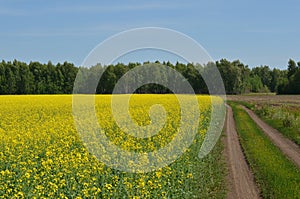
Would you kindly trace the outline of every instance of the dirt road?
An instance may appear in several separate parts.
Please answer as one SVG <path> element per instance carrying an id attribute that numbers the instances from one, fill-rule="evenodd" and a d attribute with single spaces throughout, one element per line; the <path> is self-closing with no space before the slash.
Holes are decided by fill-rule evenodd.
<path id="1" fill-rule="evenodd" d="M 275 129 L 271 127 L 263 121 L 251 110 L 245 107 L 243 107 L 247 112 L 249 115 L 263 131 L 278 148 L 291 160 L 300 168 L 300 147 L 296 144 L 282 135 L 280 132 Z"/>
<path id="2" fill-rule="evenodd" d="M 227 106 L 227 113 L 225 131 L 226 135 L 225 142 L 225 157 L 226 157 L 229 170 L 228 180 L 229 184 L 229 192 L 227 198 L 234 199 L 238 198 L 247 199 L 247 198 L 252 199 L 260 198 L 258 189 L 255 184 L 253 176 L 247 164 L 239 142 L 238 136 L 236 131 L 235 124 L 231 107 Z"/>

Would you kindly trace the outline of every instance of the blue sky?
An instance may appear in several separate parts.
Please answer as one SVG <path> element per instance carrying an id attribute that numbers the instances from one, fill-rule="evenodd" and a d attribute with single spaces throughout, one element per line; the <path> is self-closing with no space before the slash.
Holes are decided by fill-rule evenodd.
<path id="1" fill-rule="evenodd" d="M 34 61 L 46 62 L 50 60 L 54 63 L 68 61 L 80 65 L 89 52 L 98 44 L 107 38 L 115 34 L 129 29 L 150 26 L 169 28 L 186 34 L 194 39 L 206 49 L 214 60 L 225 58 L 232 60 L 239 59 L 250 66 L 268 65 L 271 67 L 286 68 L 287 62 L 290 57 L 300 62 L 300 1 L 296 0 L 277 1 L 239 0 L 228 0 L 192 1 L 162 0 L 146 1 L 142 0 L 114 1 L 63 1 L 53 0 L 49 1 L 43 0 L 0 0 L 0 59 L 9 60 L 17 59 L 25 62 Z M 135 61 L 154 57 L 145 53 L 137 56 Z"/>

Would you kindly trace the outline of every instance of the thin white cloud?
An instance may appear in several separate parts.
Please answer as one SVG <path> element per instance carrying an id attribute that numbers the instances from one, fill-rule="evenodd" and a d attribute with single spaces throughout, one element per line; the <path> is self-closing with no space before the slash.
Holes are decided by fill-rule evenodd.
<path id="1" fill-rule="evenodd" d="M 57 13 L 75 13 L 84 14 L 95 13 L 128 12 L 154 10 L 173 10 L 194 7 L 190 4 L 185 4 L 177 2 L 168 3 L 160 2 L 153 2 L 149 3 L 138 3 L 132 4 L 134 3 L 107 5 L 102 5 L 96 4 L 98 5 L 89 4 L 91 5 L 81 4 L 66 4 L 59 6 L 60 5 L 45 7 L 41 7 L 33 12 L 31 10 L 25 9 L 16 8 L 8 7 L 0 7 L 0 16 L 30 16 L 50 14 Z"/>
<path id="2" fill-rule="evenodd" d="M 176 3 L 168 4 L 163 4 L 162 2 L 158 2 L 156 3 L 141 4 L 137 4 L 109 5 L 78 5 L 64 6 L 52 8 L 48 8 L 50 12 L 59 12 L 64 13 L 68 12 L 77 13 L 85 13 L 106 12 L 121 12 L 132 11 L 153 10 L 158 9 L 162 10 L 166 9 L 170 10 L 171 9 L 181 9 L 186 6 L 183 4 L 174 4 Z"/>
<path id="3" fill-rule="evenodd" d="M 119 32 L 134 28 L 152 26 L 165 27 L 169 27 L 175 24 L 167 20 L 162 20 L 158 22 L 156 21 L 141 22 L 137 22 L 128 24 L 120 23 L 115 23 L 97 24 L 86 26 L 81 26 L 61 28 L 46 28 L 40 29 L 42 28 L 36 29 L 34 28 L 19 30 L 16 32 L 0 32 L 0 36 L 6 36 L 29 37 L 52 37 L 75 36 L 94 36 L 99 35 L 100 37 L 103 33 L 107 33 L 108 35 L 115 34 Z"/>

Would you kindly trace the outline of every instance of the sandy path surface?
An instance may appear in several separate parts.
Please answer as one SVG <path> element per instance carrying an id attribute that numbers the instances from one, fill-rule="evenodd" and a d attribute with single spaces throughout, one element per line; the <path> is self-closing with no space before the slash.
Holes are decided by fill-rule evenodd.
<path id="1" fill-rule="evenodd" d="M 254 178 L 247 164 L 239 142 L 232 111 L 231 107 L 227 106 L 227 113 L 225 131 L 226 136 L 224 140 L 225 144 L 225 149 L 224 153 L 227 160 L 227 163 L 229 170 L 228 180 L 229 184 L 229 192 L 227 198 L 234 199 L 238 198 L 245 199 L 253 199 L 260 198 L 258 189 L 255 183 Z"/>
<path id="2" fill-rule="evenodd" d="M 247 112 L 249 115 L 263 131 L 270 139 L 282 152 L 300 168 L 300 147 L 296 144 L 282 135 L 279 131 L 273 128 L 260 119 L 253 111 L 245 107 L 243 107 Z"/>

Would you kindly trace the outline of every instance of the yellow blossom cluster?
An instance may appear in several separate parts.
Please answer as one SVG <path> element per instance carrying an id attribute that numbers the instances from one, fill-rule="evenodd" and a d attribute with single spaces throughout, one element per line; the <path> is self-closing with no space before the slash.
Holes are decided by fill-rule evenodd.
<path id="1" fill-rule="evenodd" d="M 163 198 L 196 197 L 200 190 L 199 185 L 202 181 L 210 181 L 212 174 L 205 175 L 210 172 L 207 161 L 212 160 L 197 160 L 198 151 L 205 134 L 210 119 L 211 101 L 209 96 L 197 96 L 200 113 L 200 121 L 194 142 L 184 155 L 171 164 L 155 171 L 146 173 L 129 173 L 110 168 L 100 161 L 86 148 L 76 130 L 72 113 L 72 95 L 38 95 L 28 96 L 0 96 L 0 198 Z M 110 141 L 124 150 L 139 152 L 147 152 L 156 150 L 167 145 L 175 136 L 179 127 L 180 115 L 180 107 L 175 95 L 133 95 L 129 109 L 132 120 L 141 126 L 150 124 L 149 109 L 153 104 L 159 103 L 164 107 L 166 114 L 166 122 L 161 130 L 155 135 L 148 138 L 137 138 L 122 131 L 114 120 L 111 109 L 111 95 L 96 95 L 95 104 L 98 121 Z"/>

